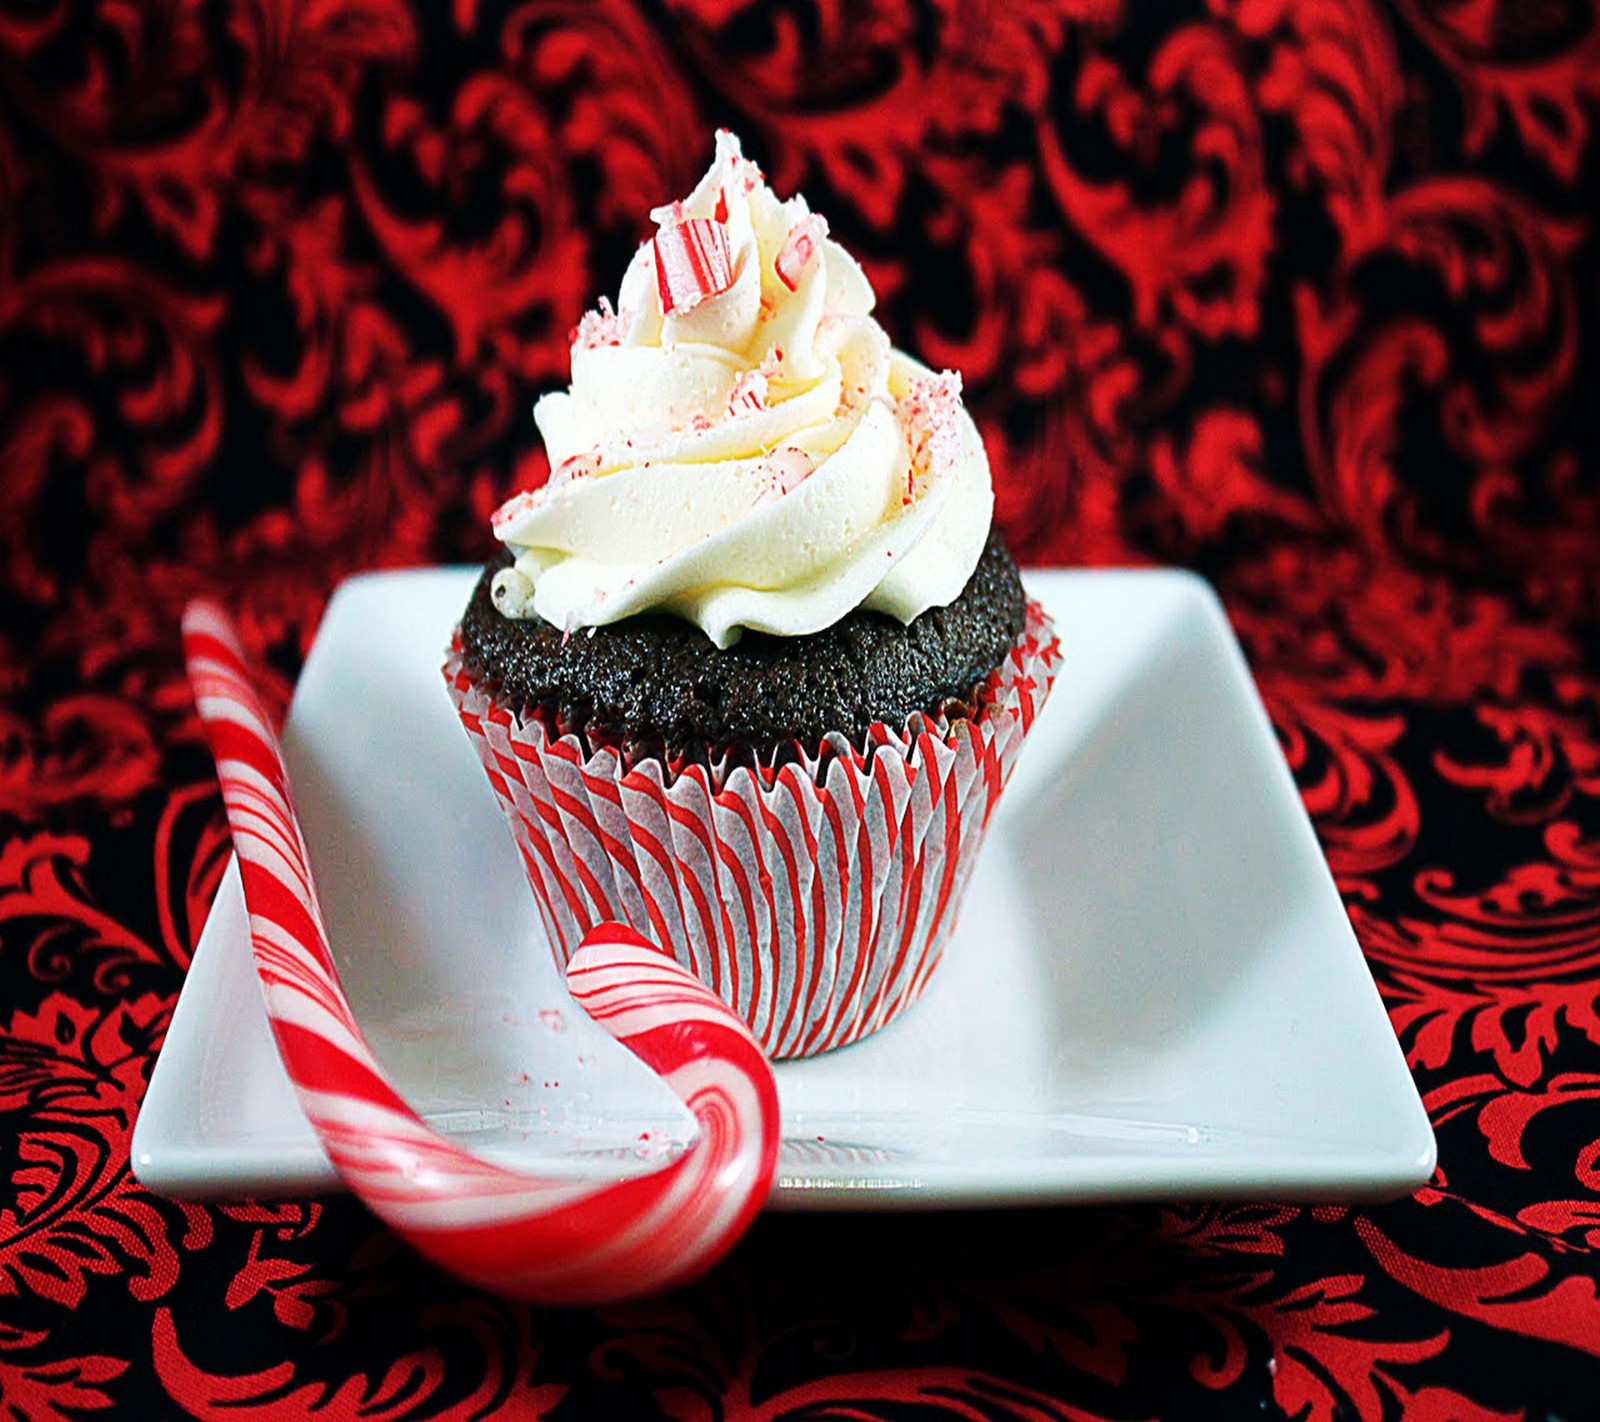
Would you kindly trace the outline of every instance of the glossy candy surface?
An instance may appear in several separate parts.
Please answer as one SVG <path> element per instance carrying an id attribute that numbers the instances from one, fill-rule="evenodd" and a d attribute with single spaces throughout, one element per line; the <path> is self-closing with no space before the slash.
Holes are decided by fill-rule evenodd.
<path id="1" fill-rule="evenodd" d="M 594 1303 L 649 1293 L 695 1276 L 733 1245 L 767 1196 L 776 1170 L 778 1104 L 770 1068 L 746 1028 L 710 992 L 630 928 L 598 924 L 568 965 L 568 983 L 578 1004 L 662 1077 L 691 1110 L 700 1134 L 687 1152 L 651 1175 L 606 1183 L 543 1178 L 486 1162 L 431 1129 L 398 1095 L 360 1033 L 334 967 L 280 748 L 249 677 L 237 636 L 217 605 L 197 601 L 184 614 L 184 645 L 191 683 L 214 755 L 243 880 L 258 973 L 275 1038 L 304 1110 L 339 1174 L 354 1193 L 422 1254 L 474 1283 L 545 1302 Z"/>

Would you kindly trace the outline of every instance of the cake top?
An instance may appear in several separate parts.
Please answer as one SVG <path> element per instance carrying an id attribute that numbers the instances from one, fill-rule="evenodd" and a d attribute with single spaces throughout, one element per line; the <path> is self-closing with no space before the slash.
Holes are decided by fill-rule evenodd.
<path id="1" fill-rule="evenodd" d="M 720 131 L 711 168 L 689 196 L 651 213 L 658 227 L 627 268 L 615 308 L 603 300 L 574 330 L 571 388 L 542 397 L 533 411 L 552 465 L 548 483 L 511 499 L 494 515 L 494 529 L 514 559 L 494 580 L 494 605 L 508 618 L 536 617 L 565 630 L 609 624 L 645 612 L 669 612 L 692 621 L 720 648 L 748 629 L 785 637 L 818 633 L 859 607 L 907 622 L 956 598 L 977 564 L 988 534 L 994 500 L 987 460 L 953 372 L 935 374 L 893 348 L 872 313 L 875 298 L 865 275 L 799 195 L 780 202 L 732 134 Z"/>
<path id="2" fill-rule="evenodd" d="M 501 704 L 596 744 L 622 744 L 667 761 L 750 751 L 764 764 L 793 741 L 814 751 L 831 732 L 862 747 L 874 723 L 904 729 L 913 713 L 969 715 L 978 702 L 977 689 L 1014 646 L 1025 625 L 1026 601 L 1014 563 L 996 534 L 992 534 L 971 577 L 951 604 L 928 610 L 906 628 L 878 614 L 855 610 L 812 637 L 782 638 L 751 631 L 726 650 L 711 647 L 698 629 L 680 618 L 649 613 L 570 638 L 542 622 L 505 619 L 491 605 L 492 570 L 486 568 L 461 619 L 458 645 L 464 665 L 491 684 Z"/>

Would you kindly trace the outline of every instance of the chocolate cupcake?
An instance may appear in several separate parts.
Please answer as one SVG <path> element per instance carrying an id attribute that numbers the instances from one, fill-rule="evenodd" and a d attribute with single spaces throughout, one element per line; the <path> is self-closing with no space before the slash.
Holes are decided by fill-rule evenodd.
<path id="1" fill-rule="evenodd" d="M 549 482 L 506 503 L 493 522 L 506 551 L 486 569 L 463 615 L 446 666 L 447 681 L 520 846 L 554 948 L 564 959 L 596 922 L 619 918 L 652 937 L 737 1008 L 772 1056 L 810 1055 L 878 1029 L 916 999 L 938 960 L 991 811 L 1059 660 L 1046 619 L 1024 596 L 1014 563 L 990 525 L 993 497 L 986 458 L 953 373 L 933 374 L 893 348 L 875 320 L 866 277 L 798 197 L 780 203 L 725 132 L 710 172 L 688 199 L 653 213 L 660 229 L 630 264 L 615 311 L 603 302 L 574 332 L 572 389 L 543 397 L 534 412 L 552 462 Z"/>

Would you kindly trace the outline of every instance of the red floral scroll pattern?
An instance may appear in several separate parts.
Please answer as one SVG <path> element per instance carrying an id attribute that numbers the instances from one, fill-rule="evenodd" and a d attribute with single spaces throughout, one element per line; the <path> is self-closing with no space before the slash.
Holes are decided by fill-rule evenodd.
<path id="1" fill-rule="evenodd" d="M 0 0 L 0 1153 L 0 1416 L 459 1417 L 518 1415 L 1129 1417 L 1275 1409 L 1297 1417 L 1585 1415 L 1600 1375 L 1600 613 L 1599 17 L 1589 3 L 1199 0 L 1155 13 L 1114 0 L 766 5 L 724 0 L 304 4 Z M 613 288 L 650 207 L 697 175 L 715 123 L 734 126 L 782 188 L 803 187 L 869 269 L 896 339 L 962 374 L 994 463 L 1000 522 L 1029 561 L 1178 561 L 1213 577 L 1243 640 L 1441 1140 L 1440 1173 L 1414 1200 L 1376 1209 L 1182 1205 L 940 1220 L 768 1219 L 712 1278 L 651 1307 L 545 1315 L 464 1291 L 416 1263 L 345 1200 L 194 1209 L 151 1198 L 127 1174 L 128 1133 L 227 849 L 218 803 L 180 670 L 178 610 L 199 591 L 235 608 L 281 709 L 331 586 L 354 569 L 481 556 L 496 502 L 546 472 L 526 408 L 565 368 L 567 330 L 596 291 Z"/>

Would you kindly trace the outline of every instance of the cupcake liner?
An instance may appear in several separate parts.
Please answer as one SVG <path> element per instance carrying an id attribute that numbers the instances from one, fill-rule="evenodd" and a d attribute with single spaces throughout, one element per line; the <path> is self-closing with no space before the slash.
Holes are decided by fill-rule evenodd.
<path id="1" fill-rule="evenodd" d="M 563 965 L 595 923 L 619 919 L 651 939 L 706 983 L 743 1018 L 772 1059 L 812 1055 L 854 1041 L 891 1021 L 920 995 L 941 956 L 995 805 L 1061 662 L 1050 620 L 1030 602 L 1022 636 L 977 694 L 971 714 L 914 715 L 900 731 L 876 724 L 859 747 L 834 734 L 812 749 L 796 746 L 770 764 L 739 761 L 667 763 L 512 710 L 464 667 L 456 644 L 444 664 L 447 686 L 516 839 L 556 957 Z"/>

